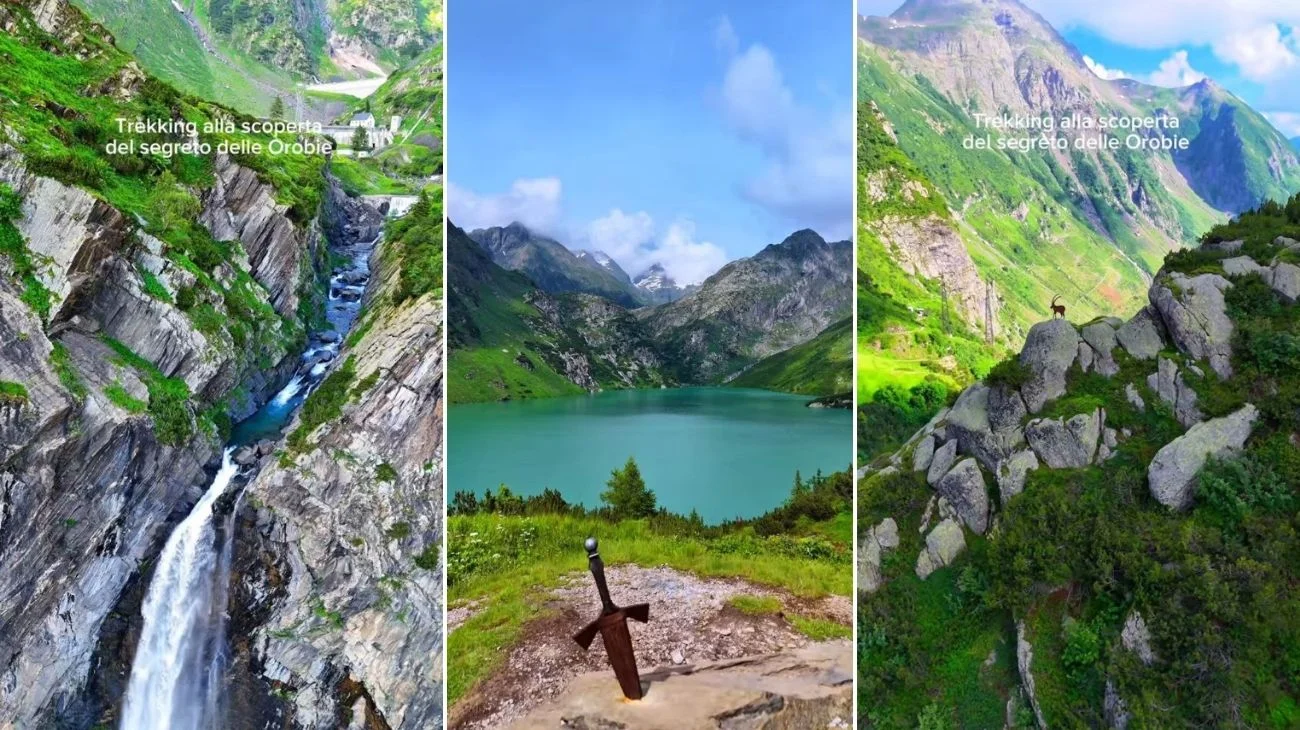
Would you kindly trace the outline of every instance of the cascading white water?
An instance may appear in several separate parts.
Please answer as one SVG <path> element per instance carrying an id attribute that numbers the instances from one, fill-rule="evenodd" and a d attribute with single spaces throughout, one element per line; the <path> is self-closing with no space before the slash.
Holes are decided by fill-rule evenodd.
<path id="1" fill-rule="evenodd" d="M 121 730 L 206 730 L 205 718 L 212 718 L 212 679 L 221 675 L 223 634 L 224 586 L 216 576 L 222 555 L 217 549 L 213 507 L 239 471 L 232 458 L 233 449 L 226 449 L 221 466 L 205 495 L 169 537 L 160 555 L 142 608 L 143 628 L 132 667 L 120 726 Z"/>
<path id="2" fill-rule="evenodd" d="M 282 406 L 288 403 L 301 389 L 304 383 L 301 376 L 295 376 L 272 400 L 275 405 Z"/>

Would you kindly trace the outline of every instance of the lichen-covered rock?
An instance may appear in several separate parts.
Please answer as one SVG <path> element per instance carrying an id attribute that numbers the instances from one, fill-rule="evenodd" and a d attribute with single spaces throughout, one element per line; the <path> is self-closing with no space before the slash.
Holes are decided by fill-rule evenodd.
<path id="1" fill-rule="evenodd" d="M 1300 266 L 1284 262 L 1278 262 L 1273 265 L 1268 280 L 1274 291 L 1291 303 L 1295 303 L 1300 297 Z"/>
<path id="2" fill-rule="evenodd" d="M 934 485 L 936 492 L 950 503 L 966 525 L 977 534 L 982 534 L 987 531 L 989 520 L 989 502 L 986 486 L 978 464 L 974 459 L 968 458 L 958 463 Z"/>
<path id="3" fill-rule="evenodd" d="M 1198 407 L 1198 397 L 1195 391 L 1185 383 L 1177 364 L 1171 360 L 1163 357 L 1158 360 L 1158 371 L 1148 376 L 1148 387 L 1155 391 L 1160 399 L 1172 407 L 1177 421 L 1185 427 L 1189 427 L 1203 420 L 1203 415 Z"/>
<path id="4" fill-rule="evenodd" d="M 913 471 L 919 472 L 928 470 L 934 456 L 936 440 L 933 435 L 928 435 L 920 441 L 913 452 Z"/>
<path id="5" fill-rule="evenodd" d="M 998 462 L 1024 441 L 1019 424 L 1027 411 L 1019 393 L 1002 385 L 988 386 L 982 383 L 976 383 L 965 390 L 958 398 L 947 415 L 946 432 L 949 438 L 959 442 L 959 452 L 976 457 L 985 468 L 993 470 Z"/>
<path id="6" fill-rule="evenodd" d="M 935 451 L 927 472 L 927 481 L 932 487 L 949 471 L 956 459 L 958 442 L 954 439 L 946 442 Z"/>
<path id="7" fill-rule="evenodd" d="M 1266 267 L 1260 265 L 1248 256 L 1239 256 L 1223 260 L 1222 264 L 1225 274 L 1232 276 L 1242 276 L 1254 273 L 1260 273 L 1266 271 Z"/>
<path id="8" fill-rule="evenodd" d="M 1039 728 L 1047 729 L 1048 725 L 1044 717 L 1036 691 L 1036 682 L 1032 672 L 1033 654 L 1033 648 L 1027 637 L 1026 627 L 1022 619 L 1017 624 L 1017 645 L 1016 649 L 1017 665 L 1023 691 L 1028 699 Z"/>
<path id="9" fill-rule="evenodd" d="M 925 538 L 925 547 L 918 556 L 915 572 L 919 578 L 925 579 L 935 571 L 952 563 L 967 548 L 961 525 L 954 518 L 947 518 L 940 521 Z"/>
<path id="10" fill-rule="evenodd" d="M 1148 627 L 1142 615 L 1136 611 L 1132 611 L 1127 615 L 1121 634 L 1121 641 L 1124 648 L 1136 654 L 1141 662 L 1146 665 L 1152 664 L 1156 658 L 1151 645 L 1151 635 Z"/>
<path id="11" fill-rule="evenodd" d="M 1185 433 L 1164 446 L 1156 454 L 1148 468 L 1149 489 L 1154 498 L 1162 504 L 1178 510 L 1189 508 L 1194 498 L 1195 477 L 1210 456 L 1220 457 L 1240 450 L 1248 439 L 1259 413 L 1255 406 L 1247 404 L 1239 410 L 1226 416 L 1201 422 L 1193 426 Z"/>
<path id="12" fill-rule="evenodd" d="M 1089 347 L 1094 354 L 1093 365 L 1097 372 L 1108 377 L 1115 375 L 1119 372 L 1119 367 L 1113 356 L 1113 351 L 1118 343 L 1115 329 L 1110 322 L 1102 320 L 1085 326 L 1081 332 L 1082 339 Z"/>
<path id="13" fill-rule="evenodd" d="M 1133 357 L 1141 360 L 1155 358 L 1164 347 L 1163 327 L 1158 314 L 1149 306 L 1142 309 L 1115 332 L 1119 344 Z"/>
<path id="14" fill-rule="evenodd" d="M 1020 388 L 1028 413 L 1038 413 L 1046 403 L 1063 395 L 1066 388 L 1066 373 L 1077 357 L 1078 352 L 1079 334 L 1067 320 L 1061 318 L 1035 324 L 1030 330 L 1020 356 L 1020 362 L 1028 371 L 1028 377 Z"/>
<path id="15" fill-rule="evenodd" d="M 887 517 L 880 523 L 870 528 L 861 542 L 858 577 L 858 589 L 869 593 L 877 590 L 884 582 L 881 567 L 884 554 L 890 550 L 898 547 L 900 540 L 897 524 L 892 518 Z"/>
<path id="16" fill-rule="evenodd" d="M 1016 452 L 999 463 L 996 472 L 997 481 L 999 486 L 1001 502 L 1004 508 L 1011 499 L 1023 491 L 1029 472 L 1039 468 L 1039 461 L 1037 456 L 1030 448 Z"/>
<path id="17" fill-rule="evenodd" d="M 1035 419 L 1026 426 L 1026 439 L 1042 462 L 1052 469 L 1085 467 L 1093 462 L 1105 417 L 1104 410 L 1098 409 L 1090 413 L 1078 414 L 1066 420 L 1058 419 Z"/>
<path id="18" fill-rule="evenodd" d="M 1152 306 L 1157 310 L 1172 340 L 1179 350 L 1198 360 L 1208 360 L 1212 369 L 1222 377 L 1230 377 L 1233 371 L 1231 366 L 1233 323 L 1227 315 L 1224 293 L 1233 286 L 1228 280 L 1216 274 L 1205 274 L 1189 277 L 1177 271 L 1165 275 L 1152 286 L 1149 295 Z"/>

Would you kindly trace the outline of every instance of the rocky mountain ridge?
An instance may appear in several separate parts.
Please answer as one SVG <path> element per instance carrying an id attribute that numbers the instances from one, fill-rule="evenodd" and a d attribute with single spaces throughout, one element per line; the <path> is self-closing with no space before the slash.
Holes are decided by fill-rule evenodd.
<path id="1" fill-rule="evenodd" d="M 629 308 L 639 306 L 641 302 L 638 290 L 634 288 L 626 273 L 619 269 L 612 268 L 586 252 L 576 253 L 554 239 L 535 233 L 522 224 L 516 222 L 503 227 L 495 227 L 470 231 L 468 236 L 490 254 L 493 261 L 503 268 L 524 273 L 542 290 L 554 294 L 579 292 L 598 295 Z"/>
<path id="2" fill-rule="evenodd" d="M 1012 727 L 1081 723 L 1116 728 L 1141 726 L 1157 717 L 1173 726 L 1242 725 L 1228 714 L 1258 716 L 1263 698 L 1234 684 L 1250 643 L 1274 641 L 1258 626 L 1211 650 L 1215 628 L 1175 628 L 1202 609 L 1178 603 L 1193 594 L 1182 567 L 1195 563 L 1212 574 L 1229 569 L 1225 556 L 1187 544 L 1177 552 L 1154 536 L 1166 530 L 1197 530 L 1193 543 L 1219 534 L 1223 481 L 1244 463 L 1254 470 L 1238 488 L 1277 489 L 1266 499 L 1240 491 L 1228 499 L 1252 525 L 1267 524 L 1269 511 L 1295 497 L 1295 460 L 1285 456 L 1300 437 L 1290 373 L 1268 364 L 1271 348 L 1296 338 L 1296 303 L 1300 296 L 1300 242 L 1275 233 L 1282 209 L 1274 204 L 1210 235 L 1200 249 L 1172 255 L 1149 289 L 1149 304 L 1128 320 L 1100 318 L 1078 327 L 1062 317 L 1033 325 L 1019 355 L 995 368 L 988 378 L 966 389 L 893 455 L 862 468 L 858 578 L 865 632 L 898 631 L 916 618 L 898 612 L 899 600 L 934 588 L 962 606 L 980 591 L 987 608 L 958 608 L 932 627 L 954 648 L 996 640 L 988 662 L 966 670 L 993 684 L 1001 661 L 1012 661 L 1012 692 L 984 690 L 963 699 L 940 688 L 941 703 L 925 712 L 964 717 L 996 712 Z M 1168 707 L 1169 688 L 1190 675 L 1203 651 L 1222 652 L 1208 672 L 1218 678 L 1214 688 Z M 861 659 L 865 692 L 884 692 L 878 661 L 893 648 L 888 643 L 871 645 Z M 905 687 L 893 686 L 871 718 L 918 712 Z M 1125 556 L 1118 550 L 1134 529 L 1160 558 Z M 1140 573 L 1153 560 L 1164 560 L 1167 579 Z M 1073 560 L 1074 540 L 1092 541 L 1086 560 Z M 1084 661 L 1071 654 L 1086 639 L 1094 648 Z M 1276 565 L 1276 545 L 1253 557 Z M 1002 636 L 1005 616 L 1015 621 L 1015 636 Z M 1066 539 L 1064 523 L 1080 527 Z M 1021 584 L 1021 572 L 1039 579 Z"/>
<path id="3" fill-rule="evenodd" d="M 645 292 L 651 305 L 669 303 L 677 300 L 693 292 L 698 289 L 698 285 L 680 286 L 665 270 L 661 264 L 655 263 L 633 279 L 632 283 L 637 287 Z"/>

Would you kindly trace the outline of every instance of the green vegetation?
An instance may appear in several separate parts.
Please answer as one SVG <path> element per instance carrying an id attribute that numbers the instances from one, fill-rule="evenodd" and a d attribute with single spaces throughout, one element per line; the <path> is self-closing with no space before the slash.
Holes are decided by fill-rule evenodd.
<path id="1" fill-rule="evenodd" d="M 892 453 L 927 422 L 941 408 L 948 404 L 950 393 L 943 381 L 937 378 L 931 377 L 907 390 L 897 385 L 886 385 L 875 392 L 869 400 L 859 406 L 858 431 L 858 450 L 861 461 L 866 463 L 883 454 Z"/>
<path id="2" fill-rule="evenodd" d="M 742 613 L 749 615 L 770 615 L 780 613 L 782 609 L 781 600 L 773 596 L 762 596 L 738 595 L 729 599 L 727 603 Z"/>
<path id="3" fill-rule="evenodd" d="M 730 386 L 758 388 L 808 395 L 825 396 L 852 392 L 852 317 L 831 324 L 813 339 L 805 343 L 770 356 L 756 363 L 730 382 Z"/>
<path id="4" fill-rule="evenodd" d="M 7 184 L 0 183 L 0 255 L 10 258 L 13 278 L 22 288 L 21 300 L 44 320 L 48 320 L 53 302 L 53 295 L 39 279 L 39 269 L 41 263 L 29 250 L 13 222 L 22 216 L 22 200 Z"/>
<path id="5" fill-rule="evenodd" d="M 395 482 L 398 476 L 397 472 L 391 464 L 384 462 L 376 466 L 375 477 L 378 481 L 389 482 Z"/>
<path id="6" fill-rule="evenodd" d="M 22 405 L 26 403 L 29 399 L 27 388 L 22 384 L 14 381 L 0 380 L 0 404 L 13 404 Z"/>
<path id="7" fill-rule="evenodd" d="M 139 268 L 138 272 L 141 278 L 143 292 L 154 298 L 169 304 L 174 303 L 171 295 L 154 274 L 143 268 Z"/>
<path id="8" fill-rule="evenodd" d="M 342 365 L 329 374 L 304 402 L 298 415 L 299 425 L 287 436 L 285 454 L 290 461 L 298 454 L 310 450 L 308 440 L 312 433 L 322 425 L 338 418 L 342 413 L 343 406 L 349 401 L 349 393 L 355 374 L 355 362 L 350 356 Z"/>
<path id="9" fill-rule="evenodd" d="M 65 346 L 59 342 L 54 342 L 50 357 L 50 364 L 63 386 L 77 402 L 83 401 L 88 394 L 88 390 L 78 373 Z"/>
<path id="10" fill-rule="evenodd" d="M 136 414 L 146 412 L 148 404 L 130 395 L 120 383 L 114 383 L 104 388 L 103 393 L 111 402 L 129 412 Z"/>
<path id="11" fill-rule="evenodd" d="M 1209 462 L 1197 476 L 1194 506 L 1187 512 L 1170 511 L 1150 497 L 1146 470 L 1158 450 L 1185 431 L 1145 382 L 1154 364 L 1117 356 L 1120 373 L 1112 378 L 1071 370 L 1066 393 L 1039 415 L 1053 418 L 1105 407 L 1108 427 L 1130 430 L 1110 460 L 1086 469 L 1032 471 L 1022 494 L 999 508 L 998 528 L 984 537 L 967 534 L 968 548 L 954 563 L 919 581 L 913 570 L 924 536 L 916 529 L 933 493 L 922 474 L 907 472 L 872 477 L 859 486 L 859 524 L 874 525 L 888 515 L 898 522 L 901 544 L 883 559 L 884 587 L 859 601 L 859 691 L 865 727 L 999 727 L 1019 682 L 1015 665 L 1015 625 L 1021 621 L 1033 650 L 1032 670 L 1039 702 L 1049 727 L 1105 727 L 1104 696 L 1109 681 L 1132 715 L 1130 727 L 1290 728 L 1300 720 L 1295 699 L 1300 695 L 1300 598 L 1294 589 L 1300 579 L 1300 518 L 1300 454 L 1292 442 L 1300 427 L 1300 385 L 1294 376 L 1300 366 L 1300 307 L 1282 300 L 1257 274 L 1236 278 L 1225 299 L 1234 327 L 1233 378 L 1187 376 L 1204 412 L 1217 417 L 1252 402 L 1262 413 L 1243 452 Z M 1272 241 L 1300 219 L 1300 197 L 1285 206 L 1268 204 L 1210 232 L 1205 241 L 1245 239 L 1250 256 L 1267 263 L 1282 252 Z M 1155 661 L 1147 667 L 1119 639 L 1127 618 L 1139 611 L 1150 630 Z M 1170 254 L 1170 265 L 1187 270 L 1216 265 L 1221 253 L 1208 249 Z M 1023 375 L 1013 360 L 995 369 L 995 381 L 1014 384 Z M 1148 406 L 1138 412 L 1123 395 L 1125 384 L 1134 383 Z M 1033 720 L 1021 702 L 1015 725 L 1032 728 Z"/>
<path id="12" fill-rule="evenodd" d="M 153 421 L 155 435 L 160 443 L 172 446 L 178 446 L 188 441 L 194 434 L 194 415 L 188 387 L 183 380 L 166 376 L 152 363 L 133 352 L 124 344 L 105 335 L 102 339 L 116 354 L 115 360 L 118 365 L 132 368 L 145 384 L 149 394 L 147 409 Z M 126 398 L 119 405 L 129 410 L 136 401 L 123 391 L 117 394 Z M 108 397 L 113 398 L 111 385 L 105 392 Z"/>
<path id="13" fill-rule="evenodd" d="M 653 492 L 647 488 L 634 459 L 629 457 L 624 467 L 613 471 L 607 483 L 607 490 L 601 494 L 601 499 L 609 508 L 611 516 L 615 519 L 636 519 L 649 517 L 657 511 L 656 498 Z"/>
<path id="14" fill-rule="evenodd" d="M 522 636 L 527 622 L 538 618 L 538 608 L 567 575 L 586 570 L 586 556 L 581 547 L 581 536 L 595 536 L 607 564 L 664 565 L 703 576 L 736 577 L 811 599 L 828 594 L 848 595 L 852 589 L 851 476 L 843 472 L 796 481 L 786 505 L 753 520 L 706 526 L 697 515 L 683 516 L 660 510 L 639 519 L 616 519 L 611 505 L 592 510 L 566 503 L 554 489 L 529 497 L 514 495 L 505 485 L 480 497 L 461 491 L 451 497 L 448 533 L 449 606 L 477 601 L 476 612 L 449 636 L 448 701 L 455 705 L 502 665 L 509 647 Z M 846 636 L 849 627 L 832 628 L 818 619 L 802 618 L 802 631 L 816 637 Z M 740 605 L 757 609 L 768 599 L 736 598 Z"/>
<path id="15" fill-rule="evenodd" d="M 400 270 L 400 285 L 394 296 L 395 302 L 418 298 L 428 293 L 440 296 L 443 284 L 442 191 L 440 187 L 430 187 L 421 192 L 419 199 L 407 214 L 389 223 L 385 233 L 388 250 L 397 254 Z"/>

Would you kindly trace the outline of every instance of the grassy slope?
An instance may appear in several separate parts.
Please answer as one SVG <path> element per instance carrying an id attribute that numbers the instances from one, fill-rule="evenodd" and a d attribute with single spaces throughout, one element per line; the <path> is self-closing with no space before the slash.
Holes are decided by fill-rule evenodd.
<path id="1" fill-rule="evenodd" d="M 449 225 L 448 244 L 450 291 L 448 302 L 450 343 L 448 394 L 451 404 L 500 400 L 504 397 L 540 397 L 581 394 L 583 390 L 549 367 L 536 348 L 538 333 L 528 322 L 541 315 L 523 299 L 533 287 L 526 277 L 503 269 L 491 262 L 483 251 L 459 228 Z M 535 365 L 531 371 L 519 366 L 514 359 L 521 352 Z"/>
<path id="2" fill-rule="evenodd" d="M 851 392 L 852 356 L 851 318 L 846 318 L 828 327 L 810 341 L 763 359 L 746 370 L 744 374 L 730 382 L 730 386 L 760 388 L 806 395 L 823 396 Z"/>

